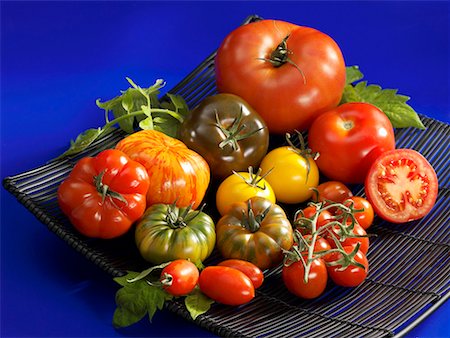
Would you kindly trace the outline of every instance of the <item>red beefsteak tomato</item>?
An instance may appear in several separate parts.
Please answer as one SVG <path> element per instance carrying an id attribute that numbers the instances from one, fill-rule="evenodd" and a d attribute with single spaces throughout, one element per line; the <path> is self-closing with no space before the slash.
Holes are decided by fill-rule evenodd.
<path id="1" fill-rule="evenodd" d="M 146 207 L 146 196 L 149 186 L 148 174 L 142 165 L 132 160 L 119 150 L 110 149 L 101 152 L 95 157 L 86 157 L 78 161 L 69 175 L 58 188 L 57 197 L 59 205 L 64 214 L 68 216 L 71 222 L 78 231 L 84 235 L 90 237 L 108 239 L 120 236 L 128 231 L 133 223 L 143 215 Z"/>
<path id="2" fill-rule="evenodd" d="M 331 37 L 315 29 L 277 20 L 263 20 L 241 26 L 230 33 L 219 47 L 215 61 L 217 85 L 219 92 L 236 94 L 246 100 L 264 119 L 271 133 L 281 134 L 296 129 L 301 131 L 307 129 L 317 115 L 335 107 L 340 101 L 345 83 L 345 64 L 340 48 Z"/>
<path id="3" fill-rule="evenodd" d="M 346 103 L 319 116 L 313 123 L 308 133 L 308 143 L 312 151 L 321 154 L 316 161 L 321 173 L 330 179 L 347 183 L 363 183 L 371 165 L 379 155 L 386 151 L 395 149 L 395 136 L 391 122 L 383 112 L 373 105 L 366 103 Z"/>
<path id="4" fill-rule="evenodd" d="M 171 204 L 175 202 L 178 207 L 187 207 L 192 205 L 192 209 L 196 209 L 202 201 L 210 182 L 210 170 L 208 165 L 202 156 L 192 150 L 188 149 L 186 145 L 180 141 L 156 130 L 142 130 L 126 137 L 117 144 L 116 148 L 122 151 L 134 160 L 144 165 L 148 173 L 150 180 L 150 185 L 147 196 L 147 206 L 160 203 L 167 204 Z"/>

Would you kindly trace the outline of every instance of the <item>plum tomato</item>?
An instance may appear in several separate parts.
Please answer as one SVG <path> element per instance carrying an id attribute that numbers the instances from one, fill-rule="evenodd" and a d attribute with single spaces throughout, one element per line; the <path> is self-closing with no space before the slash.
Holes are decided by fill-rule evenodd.
<path id="1" fill-rule="evenodd" d="M 210 166 L 211 174 L 214 178 L 223 179 L 232 174 L 232 171 L 245 171 L 250 166 L 257 167 L 268 150 L 269 140 L 269 133 L 265 123 L 258 113 L 246 102 L 241 98 L 235 95 L 223 93 L 206 97 L 202 102 L 193 109 L 185 119 L 179 130 L 179 137 L 188 147 L 201 155 Z"/>
<path id="2" fill-rule="evenodd" d="M 233 268 L 239 270 L 244 273 L 248 277 L 249 277 L 252 282 L 255 289 L 259 288 L 262 284 L 264 280 L 264 275 L 260 268 L 248 261 L 237 259 L 228 259 L 219 263 L 218 266 L 225 266 Z"/>
<path id="3" fill-rule="evenodd" d="M 358 250 L 353 257 L 354 261 L 360 263 L 364 268 L 351 263 L 344 269 L 342 265 L 339 264 L 335 265 L 331 265 L 328 263 L 334 262 L 338 262 L 343 259 L 343 254 L 339 252 L 333 252 L 327 259 L 327 269 L 330 279 L 336 284 L 340 286 L 347 287 L 353 287 L 357 286 L 363 282 L 367 276 L 369 267 L 369 264 L 366 255 L 359 250 Z M 343 249 L 348 254 L 352 253 L 355 247 L 349 246 L 344 246 Z"/>
<path id="4" fill-rule="evenodd" d="M 217 302 L 222 304 L 235 306 L 244 304 L 249 302 L 255 297 L 255 290 L 252 281 L 242 271 L 226 266 L 209 266 L 201 271 L 198 283 L 201 291 L 207 296 Z"/>
<path id="5" fill-rule="evenodd" d="M 372 164 L 378 156 L 384 152 L 395 149 L 395 139 L 393 127 L 387 116 L 375 106 L 367 103 L 345 103 L 332 110 L 324 113 L 315 119 L 308 133 L 308 142 L 312 151 L 320 154 L 316 161 L 321 173 L 329 179 L 347 183 L 363 183 Z"/>
<path id="6" fill-rule="evenodd" d="M 415 150 L 409 149 L 398 149 L 384 153 L 378 157 L 370 169 L 365 182 L 365 192 L 377 215 L 386 220 L 392 223 L 401 223 L 420 219 L 430 212 L 434 205 L 438 194 L 438 179 L 435 170 L 425 157 Z"/>
<path id="7" fill-rule="evenodd" d="M 316 298 L 322 294 L 326 288 L 328 277 L 327 268 L 325 262 L 320 257 L 311 261 L 310 270 L 308 276 L 308 280 L 305 284 L 304 277 L 305 279 L 305 268 L 303 262 L 300 260 L 288 265 L 283 265 L 282 272 L 282 279 L 286 287 L 292 294 L 305 299 L 311 299 Z"/>
<path id="8" fill-rule="evenodd" d="M 188 260 L 180 259 L 171 262 L 165 267 L 163 269 L 161 273 L 160 280 L 164 290 L 170 294 L 174 296 L 183 296 L 188 294 L 194 289 L 197 284 L 199 276 L 199 271 L 195 264 Z"/>

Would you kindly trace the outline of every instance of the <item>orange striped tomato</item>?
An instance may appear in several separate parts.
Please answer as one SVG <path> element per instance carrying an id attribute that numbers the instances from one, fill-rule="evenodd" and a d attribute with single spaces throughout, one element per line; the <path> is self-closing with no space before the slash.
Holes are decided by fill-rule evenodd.
<path id="1" fill-rule="evenodd" d="M 171 204 L 175 202 L 178 207 L 186 207 L 192 205 L 193 209 L 197 208 L 203 200 L 210 181 L 210 170 L 206 161 L 197 153 L 187 148 L 185 144 L 178 140 L 158 131 L 152 130 L 142 130 L 130 135 L 126 137 L 117 144 L 116 148 L 124 152 L 132 159 L 142 164 L 147 170 L 150 180 L 150 186 L 147 196 L 147 206 L 159 203 Z"/>

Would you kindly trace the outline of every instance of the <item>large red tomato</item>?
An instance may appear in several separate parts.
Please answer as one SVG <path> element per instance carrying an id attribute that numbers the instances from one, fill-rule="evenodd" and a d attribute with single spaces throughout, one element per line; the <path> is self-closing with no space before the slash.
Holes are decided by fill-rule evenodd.
<path id="1" fill-rule="evenodd" d="M 306 130 L 318 114 L 334 107 L 339 103 L 345 83 L 345 65 L 341 51 L 335 41 L 327 35 L 315 29 L 277 20 L 264 20 L 241 26 L 231 33 L 224 40 L 219 48 L 215 59 L 217 86 L 219 91 L 238 95 L 248 102 L 264 119 L 271 133 L 282 133 L 295 130 Z"/>
<path id="2" fill-rule="evenodd" d="M 313 152 L 318 152 L 319 156 L 316 162 L 321 172 L 330 179 L 347 183 L 363 183 L 371 165 L 381 153 L 395 149 L 395 136 L 391 122 L 383 112 L 373 105 L 366 103 L 346 103 L 319 116 L 313 123 L 308 133 L 309 146 Z"/>
<path id="3" fill-rule="evenodd" d="M 206 161 L 197 153 L 187 148 L 185 144 L 176 139 L 154 130 L 142 130 L 126 137 L 117 144 L 116 148 L 124 152 L 132 159 L 144 165 L 148 173 L 150 180 L 150 187 L 147 194 L 147 206 L 159 203 L 171 204 L 175 202 L 178 207 L 186 207 L 192 205 L 193 209 L 197 208 L 203 199 L 210 181 L 210 170 Z"/>

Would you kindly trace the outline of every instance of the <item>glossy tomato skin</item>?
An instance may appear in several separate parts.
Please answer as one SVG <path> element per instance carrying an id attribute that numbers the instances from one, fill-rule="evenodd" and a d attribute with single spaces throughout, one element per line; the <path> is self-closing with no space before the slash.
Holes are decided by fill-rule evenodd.
<path id="1" fill-rule="evenodd" d="M 237 174 L 232 174 L 221 182 L 216 192 L 216 206 L 221 216 L 225 215 L 234 203 L 239 202 L 245 202 L 249 199 L 256 196 L 262 197 L 267 199 L 274 203 L 276 202 L 275 194 L 270 184 L 263 178 L 259 176 L 253 178 L 259 182 L 254 185 L 247 183 L 252 180 L 252 175 L 248 172 L 240 172 Z"/>
<path id="2" fill-rule="evenodd" d="M 164 204 L 154 204 L 148 208 L 136 226 L 135 235 L 135 241 L 140 253 L 145 260 L 154 264 L 158 264 L 179 259 L 187 259 L 193 262 L 201 262 L 207 258 L 211 253 L 215 245 L 216 238 L 214 222 L 209 215 L 199 210 L 194 211 L 184 208 L 179 208 Z M 188 212 L 183 222 L 172 222 L 171 219 L 175 219 Z M 168 218 L 169 213 L 174 216 Z"/>
<path id="3" fill-rule="evenodd" d="M 96 157 L 85 157 L 78 161 L 69 175 L 58 188 L 57 197 L 60 208 L 79 232 L 89 237 L 108 239 L 120 236 L 127 232 L 135 221 L 141 217 L 146 207 L 146 196 L 149 186 L 149 177 L 144 167 L 131 159 L 121 151 L 111 149 L 100 152 Z M 97 187 L 93 178 L 99 178 L 102 174 L 100 182 L 101 187 Z M 120 195 L 124 200 L 114 197 L 109 191 Z M 108 193 L 103 197 L 102 189 L 107 187 Z"/>
<path id="4" fill-rule="evenodd" d="M 199 286 L 201 291 L 207 296 L 217 302 L 222 304 L 235 306 L 242 305 L 251 301 L 255 295 L 255 290 L 251 280 L 243 272 L 233 268 L 225 266 L 209 266 L 201 271 L 199 279 Z"/>
<path id="5" fill-rule="evenodd" d="M 304 202 L 313 196 L 313 192 L 312 188 L 316 188 L 319 182 L 319 171 L 316 163 L 312 157 L 306 158 L 300 155 L 297 150 L 288 145 L 271 150 L 263 159 L 260 165 L 262 170 L 261 175 L 267 175 L 265 178 L 274 191 L 277 201 L 289 204 L 295 204 Z M 308 162 L 309 164 L 309 172 L 308 169 Z"/>
<path id="6" fill-rule="evenodd" d="M 307 283 L 304 282 L 305 270 L 303 263 L 300 260 L 289 265 L 284 265 L 282 269 L 282 279 L 287 289 L 296 296 L 306 299 L 312 299 L 316 298 L 322 294 L 326 288 L 328 277 L 327 268 L 324 261 L 319 258 L 312 261 Z"/>
<path id="7" fill-rule="evenodd" d="M 210 170 L 208 164 L 199 154 L 188 148 L 180 141 L 155 130 L 142 130 L 126 137 L 117 144 L 115 148 L 124 152 L 132 159 L 142 164 L 147 170 L 150 180 L 150 187 L 147 194 L 147 205 L 150 206 L 154 204 L 163 203 L 170 204 L 176 202 L 177 206 L 182 207 L 192 206 L 195 210 L 202 202 L 210 182 Z"/>
<path id="8" fill-rule="evenodd" d="M 283 209 L 278 205 L 262 197 L 254 197 L 249 199 L 248 203 L 244 202 L 235 203 L 224 216 L 222 216 L 216 225 L 217 241 L 216 245 L 222 256 L 226 259 L 240 259 L 252 262 L 262 270 L 275 266 L 281 262 L 283 258 L 283 250 L 289 250 L 293 244 L 293 232 L 292 227 Z M 269 210 L 262 221 L 258 222 L 257 226 L 252 228 L 252 215 L 257 216 L 261 215 L 265 210 Z M 249 213 L 249 203 L 251 212 Z"/>
<path id="9" fill-rule="evenodd" d="M 195 264 L 187 260 L 181 259 L 173 261 L 162 270 L 160 280 L 163 285 L 163 289 L 170 294 L 177 297 L 186 295 L 193 291 L 193 290 L 197 284 L 199 277 L 199 271 Z"/>
<path id="10" fill-rule="evenodd" d="M 354 258 L 356 261 L 364 266 L 364 269 L 355 265 L 350 265 L 345 269 L 341 271 L 342 265 L 331 266 L 327 266 L 327 269 L 329 276 L 333 282 L 340 286 L 347 287 L 355 287 L 359 285 L 366 279 L 369 269 L 369 264 L 365 254 L 358 250 Z M 341 258 L 342 254 L 337 252 L 331 254 L 327 260 L 329 262 L 335 261 Z M 346 253 L 351 253 L 355 249 L 351 246 L 344 246 L 343 248 Z"/>
<path id="11" fill-rule="evenodd" d="M 336 241 L 333 239 L 335 238 L 339 240 L 342 246 L 354 246 L 359 242 L 360 246 L 359 250 L 364 254 L 367 254 L 370 245 L 370 241 L 366 231 L 359 224 L 355 223 L 352 232 L 355 237 L 346 237 L 345 239 L 341 240 L 339 233 L 339 228 L 335 227 L 325 236 L 329 243 L 332 248 L 336 248 L 337 246 Z M 332 230 L 333 236 L 331 233 Z"/>
<path id="12" fill-rule="evenodd" d="M 263 283 L 264 279 L 264 275 L 262 271 L 257 266 L 250 262 L 244 260 L 236 259 L 229 259 L 223 261 L 218 264 L 218 266 L 225 266 L 236 269 L 244 273 L 248 277 L 249 277 L 252 282 L 255 289 L 258 289 Z"/>
<path id="13" fill-rule="evenodd" d="M 317 187 L 317 195 L 315 192 L 313 195 L 313 199 L 317 202 L 321 201 L 342 203 L 347 199 L 353 196 L 353 194 L 349 188 L 343 183 L 338 181 L 325 181 L 327 182 L 320 183 Z"/>
<path id="14" fill-rule="evenodd" d="M 352 205 L 352 206 L 355 211 L 354 216 L 357 222 L 365 231 L 372 225 L 374 218 L 374 211 L 372 206 L 370 202 L 366 199 L 360 196 L 353 196 L 344 201 L 344 205 L 348 206 Z M 363 210 L 361 211 L 356 211 L 357 210 Z"/>
<path id="15" fill-rule="evenodd" d="M 218 179 L 222 179 L 232 174 L 232 171 L 246 171 L 250 165 L 256 169 L 267 151 L 269 143 L 269 133 L 265 123 L 258 113 L 246 102 L 241 98 L 232 94 L 222 93 L 207 97 L 188 114 L 180 128 L 179 137 L 188 147 L 201 155 L 209 164 L 212 176 Z M 234 136 L 226 136 L 227 132 L 233 134 L 233 128 L 240 131 Z M 244 135 L 248 136 L 241 139 Z"/>
<path id="16" fill-rule="evenodd" d="M 372 164 L 379 155 L 395 148 L 395 138 L 392 124 L 385 114 L 373 105 L 366 103 L 346 103 L 319 116 L 312 124 L 308 134 L 309 147 L 320 155 L 316 161 L 321 173 L 330 179 L 346 183 L 364 183 L 367 174 Z"/>
<path id="17" fill-rule="evenodd" d="M 248 102 L 264 119 L 271 133 L 282 134 L 296 129 L 302 131 L 307 129 L 317 115 L 334 107 L 340 102 L 345 82 L 345 63 L 341 52 L 335 41 L 327 35 L 312 28 L 300 26 L 280 20 L 264 20 L 241 26 L 232 32 L 224 39 L 218 50 L 215 60 L 217 87 L 220 92 L 236 94 Z M 275 65 L 268 60 L 283 40 L 286 42 L 287 54 L 291 62 Z"/>
<path id="18" fill-rule="evenodd" d="M 438 193 L 438 179 L 436 173 L 431 165 L 423 155 L 412 149 L 397 149 L 392 151 L 384 153 L 375 161 L 370 170 L 365 182 L 365 191 L 367 198 L 373 207 L 377 215 L 386 220 L 392 223 L 403 223 L 419 219 L 428 214 L 435 204 Z"/>

